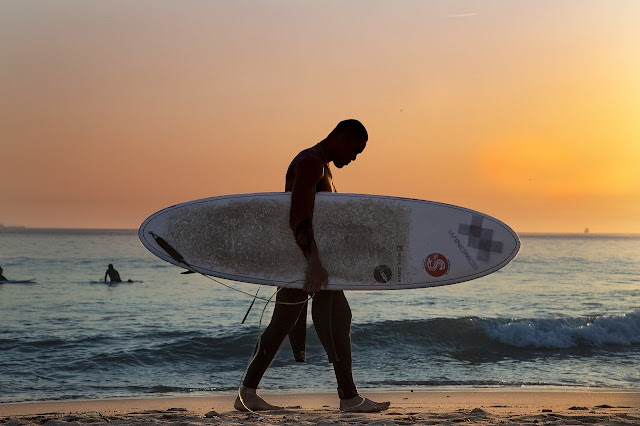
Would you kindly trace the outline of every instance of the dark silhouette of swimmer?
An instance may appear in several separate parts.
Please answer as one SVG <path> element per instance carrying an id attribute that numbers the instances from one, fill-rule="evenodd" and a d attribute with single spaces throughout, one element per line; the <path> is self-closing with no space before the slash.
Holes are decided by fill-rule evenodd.
<path id="1" fill-rule="evenodd" d="M 313 295 L 312 312 L 314 327 L 333 366 L 338 386 L 341 411 L 374 412 L 386 410 L 389 406 L 388 402 L 378 403 L 360 396 L 354 383 L 352 372 L 351 341 L 350 335 L 351 311 L 343 291 L 326 291 L 329 276 L 322 263 L 314 236 L 312 220 L 316 193 L 322 191 L 335 192 L 329 163 L 333 162 L 338 169 L 352 162 L 365 149 L 368 137 L 365 127 L 358 120 L 346 120 L 339 123 L 325 139 L 312 147 L 301 151 L 290 164 L 286 174 L 285 191 L 291 192 L 290 225 L 297 244 L 307 260 L 304 289 L 283 288 L 278 292 L 271 322 L 262 335 L 234 405 L 237 410 L 272 410 L 281 408 L 268 403 L 256 394 L 259 383 L 285 337 L 289 335 L 296 361 L 304 361 L 305 352 L 306 312 L 308 294 Z"/>
<path id="2" fill-rule="evenodd" d="M 107 271 L 106 271 L 104 280 L 106 284 L 106 282 L 117 283 L 121 283 L 122 281 L 119 272 L 114 268 L 112 264 L 109 264 L 108 267 Z M 107 281 L 107 277 L 108 277 L 110 281 Z"/>
<path id="3" fill-rule="evenodd" d="M 3 269 L 4 268 L 0 267 L 0 282 L 3 281 L 7 281 L 9 280 L 5 277 L 4 277 L 3 273 Z"/>

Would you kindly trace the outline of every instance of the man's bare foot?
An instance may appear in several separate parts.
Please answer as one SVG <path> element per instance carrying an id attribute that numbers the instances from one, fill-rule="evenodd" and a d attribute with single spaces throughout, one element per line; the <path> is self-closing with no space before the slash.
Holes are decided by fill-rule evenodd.
<path id="1" fill-rule="evenodd" d="M 255 389 L 241 386 L 237 397 L 234 403 L 234 409 L 241 411 L 248 411 L 248 409 L 253 411 L 276 410 L 282 409 L 284 407 L 275 406 L 268 403 L 258 396 Z M 242 396 L 242 399 L 239 397 Z"/>
<path id="2" fill-rule="evenodd" d="M 370 399 L 358 395 L 352 398 L 344 400 L 340 400 L 340 410 L 344 412 L 349 412 L 370 413 L 383 411 L 389 409 L 390 402 L 386 402 L 378 403 L 370 400 Z"/>

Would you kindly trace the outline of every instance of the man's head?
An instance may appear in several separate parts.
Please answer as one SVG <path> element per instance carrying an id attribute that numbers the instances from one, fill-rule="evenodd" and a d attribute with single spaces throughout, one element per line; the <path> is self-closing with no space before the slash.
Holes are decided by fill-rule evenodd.
<path id="1" fill-rule="evenodd" d="M 340 168 L 348 164 L 356 159 L 357 155 L 361 153 L 365 148 L 368 140 L 368 134 L 366 129 L 359 120 L 349 119 L 340 122 L 336 127 L 329 135 L 327 139 L 334 141 L 332 148 L 332 160 L 336 167 Z"/>
<path id="2" fill-rule="evenodd" d="M 109 264 L 108 267 L 108 269 L 113 269 L 113 265 L 111 264 Z"/>

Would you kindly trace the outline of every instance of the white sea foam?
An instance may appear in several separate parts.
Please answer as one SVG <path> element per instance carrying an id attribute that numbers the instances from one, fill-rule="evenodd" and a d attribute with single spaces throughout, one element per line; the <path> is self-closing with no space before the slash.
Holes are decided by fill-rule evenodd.
<path id="1" fill-rule="evenodd" d="M 603 316 L 592 319 L 585 318 L 581 319 L 550 319 L 520 320 L 503 324 L 489 323 L 485 324 L 485 332 L 492 339 L 504 344 L 517 347 L 554 348 L 567 348 L 581 346 L 590 346 L 601 347 L 607 345 L 622 345 L 627 346 L 640 343 L 640 313 L 637 312 L 619 316 Z"/>

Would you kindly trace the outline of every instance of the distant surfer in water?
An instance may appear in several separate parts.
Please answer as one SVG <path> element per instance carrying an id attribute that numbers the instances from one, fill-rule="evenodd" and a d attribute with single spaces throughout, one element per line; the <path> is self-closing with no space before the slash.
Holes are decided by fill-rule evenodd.
<path id="1" fill-rule="evenodd" d="M 339 123 L 335 129 L 321 142 L 300 152 L 289 165 L 286 175 L 285 191 L 291 192 L 290 225 L 296 241 L 307 261 L 304 289 L 283 288 L 278 292 L 271 322 L 262 335 L 255 356 L 249 367 L 234 406 L 238 410 L 262 410 L 282 409 L 266 402 L 256 394 L 259 383 L 285 337 L 289 336 L 296 361 L 305 362 L 306 313 L 308 293 L 313 295 L 312 314 L 315 329 L 333 366 L 337 380 L 341 411 L 357 412 L 379 412 L 389 408 L 389 402 L 377 403 L 359 395 L 353 379 L 350 335 L 351 311 L 343 291 L 321 290 L 328 286 L 328 274 L 321 261 L 313 231 L 312 220 L 316 193 L 322 191 L 335 192 L 329 163 L 333 162 L 336 167 L 341 168 L 352 162 L 365 149 L 368 137 L 365 127 L 358 120 L 346 120 Z"/>
<path id="2" fill-rule="evenodd" d="M 112 264 L 109 264 L 104 279 L 105 283 L 109 282 L 114 283 L 121 283 L 122 281 L 119 272 L 114 268 Z M 110 280 L 111 281 L 107 281 L 107 276 Z"/>
<path id="3" fill-rule="evenodd" d="M 5 277 L 4 277 L 3 273 L 3 269 L 4 268 L 0 267 L 0 282 L 3 281 L 7 281 L 9 280 Z"/>

